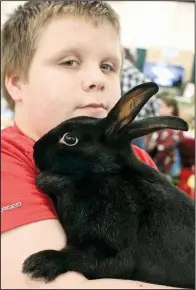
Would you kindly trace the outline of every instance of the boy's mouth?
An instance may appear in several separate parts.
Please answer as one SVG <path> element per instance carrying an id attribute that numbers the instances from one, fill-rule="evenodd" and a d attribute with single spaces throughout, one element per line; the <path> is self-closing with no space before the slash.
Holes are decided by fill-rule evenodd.
<path id="1" fill-rule="evenodd" d="M 97 109 L 101 108 L 106 110 L 106 106 L 104 104 L 100 103 L 92 103 L 88 104 L 84 106 L 80 107 L 81 108 L 83 109 L 88 108 L 99 108 Z"/>

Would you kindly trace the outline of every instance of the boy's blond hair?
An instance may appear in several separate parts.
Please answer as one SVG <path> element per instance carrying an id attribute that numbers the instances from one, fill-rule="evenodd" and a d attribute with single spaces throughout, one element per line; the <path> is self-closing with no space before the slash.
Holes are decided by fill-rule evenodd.
<path id="1" fill-rule="evenodd" d="M 5 84 L 5 75 L 15 71 L 20 75 L 24 81 L 28 82 L 28 73 L 30 65 L 36 50 L 37 41 L 44 27 L 54 19 L 62 16 L 66 14 L 70 14 L 74 16 L 84 17 L 87 20 L 91 20 L 94 25 L 98 25 L 104 21 L 110 22 L 120 35 L 120 28 L 118 16 L 111 6 L 103 1 L 84 1 L 48 0 L 34 0 L 32 1 L 28 1 L 23 5 L 18 7 L 10 16 L 3 26 L 2 35 L 2 87 L 3 95 L 8 103 L 9 107 L 13 110 L 15 105 L 13 100 L 6 89 Z"/>

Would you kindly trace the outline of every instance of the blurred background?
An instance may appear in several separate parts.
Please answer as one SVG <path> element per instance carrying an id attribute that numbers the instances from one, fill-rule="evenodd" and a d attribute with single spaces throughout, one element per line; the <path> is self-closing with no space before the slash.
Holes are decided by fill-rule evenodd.
<path id="1" fill-rule="evenodd" d="M 195 52 L 195 1 L 107 1 L 116 11 L 119 14 L 121 23 L 121 41 L 125 51 L 125 58 L 121 78 L 121 87 L 122 95 L 127 91 L 136 85 L 150 80 L 156 82 L 160 88 L 159 93 L 146 104 L 137 118 L 139 119 L 162 115 L 169 115 L 180 116 L 188 122 L 189 126 L 189 131 L 183 133 L 171 130 L 163 130 L 153 134 L 134 140 L 134 143 L 148 152 L 151 156 L 160 170 L 176 184 L 194 198 L 195 164 Z M 13 112 L 10 111 L 1 93 L 1 129 L 13 123 Z M 14 8 L 25 1 L 1 1 L 1 27 L 6 19 L 8 14 L 12 12 Z"/>

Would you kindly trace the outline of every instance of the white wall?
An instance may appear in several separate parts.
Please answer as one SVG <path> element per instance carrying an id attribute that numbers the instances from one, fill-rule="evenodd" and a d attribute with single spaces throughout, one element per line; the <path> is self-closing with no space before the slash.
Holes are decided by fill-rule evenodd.
<path id="1" fill-rule="evenodd" d="M 19 5 L 25 2 L 26 1 L 1 1 L 1 27 L 2 25 L 5 21 L 7 17 L 7 13 L 8 14 L 14 10 L 14 8 L 15 8 Z"/>
<path id="2" fill-rule="evenodd" d="M 194 52 L 194 48 L 195 30 L 194 26 L 195 20 L 195 14 L 194 3 L 183 3 L 167 1 L 109 1 L 119 15 L 121 20 L 122 34 L 122 45 L 129 47 L 142 47 L 146 48 L 154 46 L 167 46 L 189 51 Z M 1 1 L 1 24 L 3 24 L 7 16 L 6 14 L 12 11 L 16 6 L 26 1 Z"/>
<path id="3" fill-rule="evenodd" d="M 167 1 L 124 1 L 120 2 L 110 1 L 110 3 L 119 14 L 121 20 L 122 32 L 122 43 L 128 47 L 136 45 L 138 47 L 142 47 L 146 48 L 154 46 L 172 46 L 183 50 L 194 51 L 195 27 L 195 14 L 194 3 L 183 3 Z"/>

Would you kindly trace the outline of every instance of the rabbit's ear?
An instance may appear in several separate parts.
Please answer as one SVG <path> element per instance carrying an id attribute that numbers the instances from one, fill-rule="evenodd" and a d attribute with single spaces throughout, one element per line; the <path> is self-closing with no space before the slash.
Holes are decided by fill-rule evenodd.
<path id="1" fill-rule="evenodd" d="M 172 129 L 184 131 L 188 131 L 188 126 L 187 122 L 182 119 L 178 117 L 168 116 L 162 116 L 158 117 L 154 117 L 145 119 L 144 120 L 136 121 L 131 124 L 125 128 L 123 133 L 127 135 L 129 139 L 130 140 L 152 133 L 159 130 L 166 129 Z"/>
<path id="2" fill-rule="evenodd" d="M 147 82 L 149 83 L 144 83 L 135 87 L 125 94 L 117 103 L 114 107 L 109 113 L 106 119 L 106 120 L 108 124 L 108 128 L 107 128 L 110 133 L 113 129 L 120 130 L 129 123 L 131 123 L 145 104 L 152 96 L 158 92 L 159 88 L 156 84 L 152 82 Z"/>

